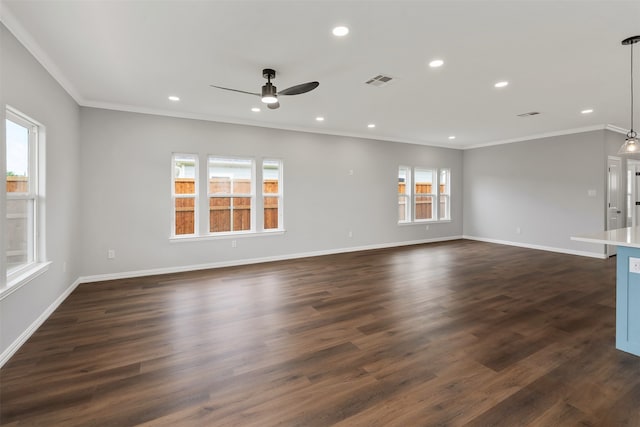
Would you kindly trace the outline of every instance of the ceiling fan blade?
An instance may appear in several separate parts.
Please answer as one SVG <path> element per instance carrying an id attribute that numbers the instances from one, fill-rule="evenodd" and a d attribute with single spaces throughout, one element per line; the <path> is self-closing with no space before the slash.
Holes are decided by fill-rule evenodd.
<path id="1" fill-rule="evenodd" d="M 274 102 L 276 103 L 267 104 L 267 107 L 270 109 L 278 109 L 280 106 L 279 102 Z"/>
<path id="2" fill-rule="evenodd" d="M 260 96 L 260 94 L 258 93 L 253 93 L 251 92 L 234 89 L 223 87 L 212 85 L 210 85 L 211 87 L 220 89 L 230 91 L 236 92 L 243 93 L 256 96 Z"/>
<path id="3" fill-rule="evenodd" d="M 311 91 L 319 86 L 319 82 L 315 81 L 313 82 L 309 82 L 290 87 L 285 89 L 278 92 L 278 95 L 296 95 L 305 93 Z"/>

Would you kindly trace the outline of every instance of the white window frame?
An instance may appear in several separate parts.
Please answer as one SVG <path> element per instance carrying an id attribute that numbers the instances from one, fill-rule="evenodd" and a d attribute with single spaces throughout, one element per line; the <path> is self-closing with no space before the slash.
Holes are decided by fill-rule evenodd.
<path id="1" fill-rule="evenodd" d="M 199 212 L 200 208 L 199 203 L 199 158 L 198 154 L 190 153 L 172 153 L 171 162 L 171 238 L 188 238 L 196 236 L 199 234 Z M 176 159 L 180 157 L 194 157 L 194 181 L 195 185 L 193 194 L 176 194 L 175 189 L 175 175 Z M 190 198 L 194 199 L 194 233 L 190 234 L 176 234 L 176 200 Z"/>
<path id="2" fill-rule="evenodd" d="M 284 230 L 284 208 L 283 210 L 284 202 L 283 179 L 283 162 L 281 159 L 271 158 L 264 158 L 261 163 L 262 173 L 261 197 L 263 201 L 265 197 L 278 197 L 278 227 L 276 228 L 266 229 L 263 221 L 262 224 L 263 232 L 276 232 Z M 266 162 L 278 162 L 278 193 L 264 193 L 264 170 Z M 262 215 L 264 219 L 264 203 L 262 209 Z"/>
<path id="3" fill-rule="evenodd" d="M 437 187 L 438 175 L 437 177 L 438 169 L 436 168 L 414 167 L 413 170 L 413 179 L 414 187 L 417 180 L 415 177 L 418 171 L 431 173 L 431 178 L 432 184 L 431 193 L 417 193 L 416 189 L 414 188 L 412 193 L 413 197 L 413 213 L 414 211 L 413 221 L 421 223 L 424 222 L 436 222 L 438 218 L 438 205 L 437 188 L 434 194 L 434 186 Z M 416 218 L 417 208 L 417 197 L 431 197 L 432 205 L 431 218 L 420 219 Z"/>
<path id="4" fill-rule="evenodd" d="M 412 207 L 413 203 L 412 193 L 413 195 L 412 186 L 412 167 L 400 165 L 398 168 L 398 172 L 396 178 L 398 181 L 396 184 L 397 202 L 399 208 L 400 202 L 399 204 L 400 198 L 404 198 L 405 202 L 405 217 L 404 221 L 398 218 L 398 224 L 407 224 L 413 222 L 413 211 Z M 397 187 L 399 183 L 400 173 L 401 170 L 404 170 L 405 174 L 405 193 L 401 194 L 397 192 Z"/>
<path id="5" fill-rule="evenodd" d="M 437 208 L 437 217 L 438 221 L 451 221 L 451 172 L 449 168 L 440 168 L 437 172 L 437 191 L 438 195 Z M 440 194 L 441 180 L 442 172 L 446 172 L 447 177 L 446 182 L 445 192 Z M 445 216 L 441 218 L 440 215 L 443 213 L 439 210 L 442 203 L 441 198 L 444 198 Z"/>
<path id="6" fill-rule="evenodd" d="M 28 237 L 27 248 L 28 259 L 26 263 L 12 269 L 6 267 L 6 258 L 8 254 L 8 249 L 4 241 L 2 247 L 3 265 L 2 272 L 2 282 L 0 288 L 0 297 L 6 296 L 10 292 L 27 283 L 47 270 L 50 263 L 46 260 L 45 221 L 45 180 L 46 176 L 45 165 L 45 127 L 40 123 L 10 106 L 6 106 L 3 128 L 6 137 L 6 119 L 28 129 L 29 173 L 29 187 L 26 193 L 6 193 L 6 183 L 2 193 L 6 201 L 13 200 L 26 200 L 30 206 L 29 213 Z M 8 214 L 5 207 L 1 212 L 3 220 L 3 230 L 7 231 Z M 6 145 L 4 149 L 5 153 L 2 169 L 6 178 Z"/>
<path id="7" fill-rule="evenodd" d="M 244 157 L 224 156 L 214 155 L 208 155 L 206 161 L 207 174 L 206 172 L 207 188 L 207 211 L 209 208 L 209 198 L 230 198 L 230 231 L 212 232 L 210 229 L 210 220 L 208 217 L 207 226 L 207 235 L 212 236 L 223 236 L 245 234 L 252 234 L 256 233 L 256 213 L 257 209 L 256 200 L 256 161 L 254 158 Z M 233 180 L 231 180 L 231 186 L 230 193 L 209 193 L 209 166 L 211 159 L 226 160 L 238 160 L 251 162 L 251 189 L 250 194 L 242 193 L 234 193 L 233 184 Z M 250 198 L 250 226 L 249 230 L 233 230 L 234 213 L 233 198 Z"/>
<path id="8" fill-rule="evenodd" d="M 407 182 L 405 187 L 407 188 L 407 195 L 402 195 L 397 192 L 397 182 L 396 185 L 396 191 L 397 195 L 396 202 L 399 206 L 399 197 L 405 197 L 408 201 L 408 220 L 402 221 L 398 218 L 397 225 L 411 225 L 429 223 L 440 223 L 451 222 L 451 168 L 443 168 L 416 166 L 411 166 L 399 165 L 396 180 L 399 180 L 400 170 L 404 169 L 407 177 Z M 432 174 L 432 193 L 416 193 L 414 188 L 416 180 L 415 177 L 417 171 L 430 171 Z M 416 219 L 416 207 L 417 197 L 428 196 L 432 197 L 432 219 Z M 440 194 L 441 173 L 446 171 L 448 180 L 445 193 Z M 440 218 L 440 201 L 445 200 L 446 218 Z"/>

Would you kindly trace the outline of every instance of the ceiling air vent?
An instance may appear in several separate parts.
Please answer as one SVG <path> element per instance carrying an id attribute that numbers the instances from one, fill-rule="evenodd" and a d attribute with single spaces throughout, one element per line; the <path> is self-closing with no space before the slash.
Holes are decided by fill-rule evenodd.
<path id="1" fill-rule="evenodd" d="M 372 78 L 365 82 L 366 84 L 374 86 L 379 87 L 386 85 L 394 79 L 390 76 L 388 76 L 380 74 Z"/>
<path id="2" fill-rule="evenodd" d="M 529 112 L 516 115 L 519 117 L 526 117 L 533 116 L 541 114 L 540 112 L 535 112 L 535 111 L 533 112 Z"/>

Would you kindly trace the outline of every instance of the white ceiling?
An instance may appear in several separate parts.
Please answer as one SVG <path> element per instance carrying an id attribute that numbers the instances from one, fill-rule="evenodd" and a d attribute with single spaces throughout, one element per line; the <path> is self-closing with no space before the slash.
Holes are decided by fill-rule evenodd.
<path id="1" fill-rule="evenodd" d="M 629 128 L 629 47 L 619 44 L 623 38 L 640 34 L 640 0 L 631 1 L 303 1 L 120 1 L 2 0 L 2 21 L 81 105 L 333 134 L 357 136 L 422 144 L 464 148 L 608 126 Z M 209 88 L 210 83 L 257 93 L 264 81 L 260 71 L 268 66 L 278 72 L 274 85 L 281 89 L 316 79 L 321 85 L 305 95 L 282 97 L 280 110 L 267 110 L 257 97 Z M 378 88 L 363 84 L 378 73 L 395 77 L 391 84 Z M 636 96 L 640 101 L 640 45 L 636 46 Z M 337 39 L 330 32 L 338 24 L 350 27 L 350 35 Z M 427 63 L 436 57 L 445 60 L 443 68 L 431 69 Z M 502 90 L 493 88 L 495 81 L 508 80 L 511 84 Z M 523 119 L 516 114 L 538 110 L 539 115 Z M 175 104 L 166 97 L 177 94 L 182 100 Z M 580 114 L 586 108 L 595 109 L 591 115 Z M 263 107 L 260 113 L 250 112 L 253 106 Z M 316 122 L 315 116 L 325 116 L 325 122 Z"/>

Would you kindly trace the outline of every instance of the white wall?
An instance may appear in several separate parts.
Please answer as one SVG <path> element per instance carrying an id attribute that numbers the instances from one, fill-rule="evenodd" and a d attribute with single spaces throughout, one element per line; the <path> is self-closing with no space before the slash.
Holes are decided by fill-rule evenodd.
<path id="1" fill-rule="evenodd" d="M 80 164 L 79 133 L 79 107 L 75 102 L 22 46 L 4 26 L 0 23 L 0 86 L 2 90 L 2 113 L 4 118 L 5 105 L 10 105 L 43 124 L 46 130 L 46 251 L 48 260 L 52 261 L 48 271 L 0 300 L 0 355 L 6 352 L 16 341 L 78 278 L 80 269 L 79 216 L 79 168 Z M 5 168 L 5 134 L 3 130 L 2 135 L 2 172 Z M 0 216 L 5 217 L 5 205 L 3 201 Z M 63 273 L 63 262 L 67 267 Z M 1 196 L 4 201 L 4 187 Z M 6 262 L 3 254 L 2 263 Z"/>
<path id="2" fill-rule="evenodd" d="M 464 151 L 464 236 L 500 241 L 526 246 L 538 246 L 562 251 L 603 255 L 603 246 L 571 241 L 570 236 L 604 230 L 605 220 L 604 210 L 606 183 L 606 173 L 605 135 L 608 131 L 602 130 L 468 150 Z M 590 197 L 587 190 L 596 190 L 596 197 Z M 519 226 L 521 233 L 516 233 Z"/>
<path id="3" fill-rule="evenodd" d="M 280 257 L 320 251 L 332 252 L 348 248 L 389 244 L 462 235 L 462 152 L 458 150 L 298 132 L 106 110 L 82 107 L 81 111 L 82 159 L 82 275 L 100 275 L 239 261 L 267 257 Z M 208 154 L 281 158 L 284 163 L 284 220 L 286 231 L 284 235 L 237 238 L 237 248 L 232 248 L 230 239 L 170 243 L 171 209 L 171 152 L 198 153 L 204 160 Z M 397 226 L 397 171 L 399 164 L 450 168 L 452 175 L 452 222 L 432 225 L 427 232 L 424 225 Z M 116 250 L 115 260 L 107 260 L 107 249 Z M 349 230 L 353 230 L 353 238 L 346 237 Z"/>

